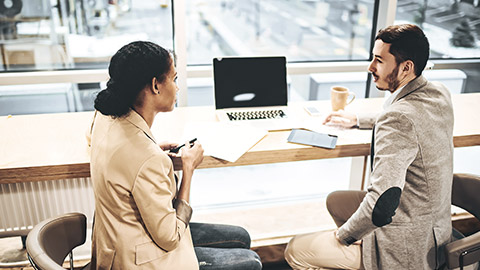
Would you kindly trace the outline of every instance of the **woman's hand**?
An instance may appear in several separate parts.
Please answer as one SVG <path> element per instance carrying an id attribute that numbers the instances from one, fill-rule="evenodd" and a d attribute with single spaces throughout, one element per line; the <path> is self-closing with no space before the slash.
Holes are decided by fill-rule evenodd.
<path id="1" fill-rule="evenodd" d="M 158 143 L 158 145 L 163 151 L 167 151 L 172 149 L 178 146 L 178 145 L 179 144 L 175 143 L 165 141 L 163 142 Z"/>
<path id="2" fill-rule="evenodd" d="M 200 143 L 196 142 L 192 147 L 188 141 L 185 142 L 185 146 L 181 148 L 181 157 L 183 169 L 181 170 L 183 171 L 181 185 L 179 189 L 178 195 L 177 199 L 182 199 L 189 203 L 190 193 L 190 189 L 192 178 L 193 172 L 203 160 L 203 155 L 204 151 Z"/>
<path id="3" fill-rule="evenodd" d="M 197 168 L 199 164 L 203 161 L 204 156 L 203 155 L 204 151 L 202 146 L 198 141 L 192 146 L 189 145 L 191 144 L 187 141 L 184 146 L 181 150 L 181 157 L 183 169 L 184 173 L 186 171 L 192 171 Z"/>

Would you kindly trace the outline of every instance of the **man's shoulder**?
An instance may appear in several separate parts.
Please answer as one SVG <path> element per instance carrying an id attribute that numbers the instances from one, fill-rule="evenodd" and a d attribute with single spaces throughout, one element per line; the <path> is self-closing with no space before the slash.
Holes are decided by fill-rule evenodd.
<path id="1" fill-rule="evenodd" d="M 435 82 L 429 82 L 422 87 L 401 98 L 393 103 L 380 114 L 378 121 L 381 119 L 386 119 L 398 121 L 409 121 L 418 127 L 426 127 L 438 121 L 449 121 L 453 116 L 453 110 L 450 92 L 443 84 Z"/>
<path id="2" fill-rule="evenodd" d="M 440 82 L 434 81 L 425 81 L 426 83 L 421 85 L 417 88 L 405 95 L 398 99 L 397 102 L 394 102 L 391 107 L 392 110 L 403 110 L 417 112 L 419 109 L 420 111 L 428 107 L 422 106 L 424 104 L 434 103 L 438 105 L 444 104 L 448 106 L 451 105 L 451 96 L 450 92 L 446 86 Z"/>

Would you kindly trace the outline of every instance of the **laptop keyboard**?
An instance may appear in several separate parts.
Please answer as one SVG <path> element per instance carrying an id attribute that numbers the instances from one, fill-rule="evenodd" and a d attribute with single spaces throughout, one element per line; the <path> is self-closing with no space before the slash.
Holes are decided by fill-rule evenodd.
<path id="1" fill-rule="evenodd" d="M 282 111 L 284 110 L 264 110 L 260 111 L 253 111 L 231 112 L 227 112 L 227 116 L 230 118 L 228 119 L 234 121 L 241 120 L 250 120 L 271 119 L 278 119 L 286 117 L 286 114 Z"/>

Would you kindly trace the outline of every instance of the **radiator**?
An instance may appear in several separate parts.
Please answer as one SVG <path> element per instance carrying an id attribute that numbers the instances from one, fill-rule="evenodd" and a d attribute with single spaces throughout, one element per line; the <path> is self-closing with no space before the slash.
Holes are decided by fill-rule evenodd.
<path id="1" fill-rule="evenodd" d="M 26 235 L 37 223 L 48 218 L 53 217 L 70 212 L 81 212 L 87 216 L 87 221 L 91 226 L 94 210 L 94 198 L 92 186 L 90 178 L 74 178 L 70 179 L 8 184 L 0 184 L 0 237 Z"/>

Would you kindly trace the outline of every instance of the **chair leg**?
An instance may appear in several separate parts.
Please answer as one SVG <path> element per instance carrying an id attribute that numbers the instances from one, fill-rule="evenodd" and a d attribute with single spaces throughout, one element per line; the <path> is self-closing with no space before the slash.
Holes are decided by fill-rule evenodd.
<path id="1" fill-rule="evenodd" d="M 70 270 L 74 270 L 73 255 L 73 251 L 70 251 L 69 256 Z"/>
<path id="2" fill-rule="evenodd" d="M 23 249 L 26 249 L 26 240 L 27 236 L 21 236 L 22 246 Z"/>

